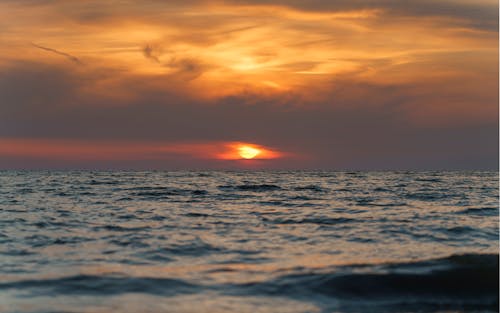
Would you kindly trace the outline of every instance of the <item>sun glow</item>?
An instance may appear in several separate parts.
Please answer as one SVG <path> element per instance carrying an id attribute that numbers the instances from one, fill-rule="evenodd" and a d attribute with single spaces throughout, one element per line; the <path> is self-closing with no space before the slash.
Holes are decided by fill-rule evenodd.
<path id="1" fill-rule="evenodd" d="M 265 160 L 281 158 L 284 156 L 284 153 L 273 148 L 268 147 L 251 143 L 241 142 L 227 142 L 221 152 L 215 155 L 215 158 L 223 160 Z"/>
<path id="2" fill-rule="evenodd" d="M 243 158 L 246 159 L 252 159 L 259 155 L 262 152 L 258 149 L 250 146 L 244 145 L 238 148 L 239 155 Z"/>

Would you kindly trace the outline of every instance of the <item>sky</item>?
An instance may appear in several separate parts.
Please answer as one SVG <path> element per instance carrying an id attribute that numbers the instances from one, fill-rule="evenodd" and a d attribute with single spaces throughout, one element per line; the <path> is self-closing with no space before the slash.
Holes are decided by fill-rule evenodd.
<path id="1" fill-rule="evenodd" d="M 181 0 L 159 1 L 101 0 L 1 0 L 0 5 L 0 169 L 345 169 L 362 170 L 417 169 L 498 169 L 498 68 L 498 2 L 494 0 L 267 0 L 229 0 L 225 1 Z"/>

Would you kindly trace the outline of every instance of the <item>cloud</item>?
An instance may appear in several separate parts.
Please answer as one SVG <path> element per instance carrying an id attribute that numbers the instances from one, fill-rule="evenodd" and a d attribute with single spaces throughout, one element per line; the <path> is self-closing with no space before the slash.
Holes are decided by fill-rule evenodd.
<path id="1" fill-rule="evenodd" d="M 231 0 L 230 3 L 243 5 L 284 6 L 306 11 L 319 12 L 336 12 L 362 10 L 377 9 L 383 10 L 387 14 L 384 18 L 393 17 L 444 17 L 453 18 L 461 20 L 471 27 L 497 32 L 498 28 L 498 1 L 490 0 L 474 1 L 452 0 L 411 0 L 407 1 L 393 0 L 383 0 L 379 1 L 365 0 L 332 0 L 328 1 L 320 0 L 258 0 L 254 1 L 242 0 Z"/>
<path id="2" fill-rule="evenodd" d="M 239 20 L 248 23 L 257 21 L 267 24 L 270 12 L 282 13 L 282 8 L 288 8 L 300 12 L 324 14 L 329 13 L 348 13 L 375 10 L 381 13 L 378 17 L 380 22 L 389 23 L 402 18 L 416 18 L 424 20 L 428 18 L 439 18 L 448 23 L 453 19 L 457 26 L 466 27 L 494 32 L 498 32 L 498 1 L 492 0 L 411 0 L 404 1 L 396 0 L 328 0 L 242 0 L 208 1 L 203 0 L 189 1 L 169 1 L 167 5 L 162 1 L 158 0 L 132 1 L 121 1 L 113 0 L 104 2 L 95 0 L 70 2 L 33 0 L 20 2 L 10 0 L 4 1 L 7 8 L 18 7 L 27 11 L 31 9 L 48 11 L 55 16 L 62 16 L 79 24 L 98 25 L 118 23 L 124 20 L 137 21 L 143 24 L 167 24 L 179 28 L 197 28 L 191 35 L 200 40 L 208 40 L 204 36 L 206 32 L 233 23 L 234 19 L 226 14 L 231 11 L 250 13 L 254 9 L 259 10 L 261 18 L 252 17 L 244 14 L 238 14 Z M 245 24 L 239 25 L 233 29 L 251 27 Z M 204 11 L 212 14 L 199 14 Z M 352 20 L 352 16 L 343 20 Z M 41 18 L 39 13 L 35 18 Z"/>
<path id="3" fill-rule="evenodd" d="M 160 54 L 159 48 L 155 47 L 152 46 L 154 45 L 148 44 L 142 49 L 142 50 L 145 57 L 157 63 L 161 63 L 160 62 L 159 58 Z"/>
<path id="4" fill-rule="evenodd" d="M 172 71 L 167 75 L 167 77 L 175 80 L 179 80 L 184 82 L 193 80 L 199 77 L 208 67 L 200 61 L 194 58 L 184 57 L 179 57 L 174 51 L 169 51 L 168 56 L 169 60 L 165 62 L 160 61 L 160 57 L 163 53 L 163 50 L 160 45 L 147 44 L 142 50 L 145 57 L 162 66 Z"/>
<path id="5" fill-rule="evenodd" d="M 80 60 L 80 59 L 74 56 L 64 52 L 54 49 L 46 47 L 41 46 L 34 43 L 31 43 L 34 47 L 60 55 L 65 57 L 71 61 L 77 64 L 81 65 L 83 64 Z"/>
<path id="6" fill-rule="evenodd" d="M 198 141 L 202 143 L 244 141 L 271 147 L 302 157 L 271 160 L 265 165 L 270 167 L 339 168 L 475 168 L 496 168 L 498 147 L 497 99 L 494 94 L 480 101 L 487 111 L 476 113 L 477 106 L 456 106 L 452 101 L 460 90 L 453 89 L 453 85 L 437 84 L 433 81 L 418 84 L 382 85 L 363 83 L 348 77 L 336 80 L 327 98 L 329 102 L 306 102 L 296 106 L 296 101 L 309 101 L 292 96 L 286 97 L 280 94 L 258 94 L 249 92 L 218 99 L 207 100 L 185 97 L 183 92 L 167 82 L 160 87 L 145 80 L 124 77 L 119 87 L 137 92 L 141 96 L 118 100 L 92 96 L 80 87 L 80 81 L 99 80 L 99 74 L 75 72 L 71 67 L 57 67 L 34 63 L 22 64 L 0 75 L 0 93 L 6 96 L 0 109 L 0 138 L 23 138 L 45 140 L 135 142 L 145 145 L 151 142 L 161 142 L 171 146 Z M 173 155 L 165 156 L 150 164 L 147 158 L 129 163 L 141 168 L 153 163 L 162 168 L 168 168 L 172 164 L 183 164 L 189 167 L 220 167 L 224 165 Z M 420 121 L 413 118 L 424 104 L 426 108 L 421 113 L 433 112 Z M 478 91 L 467 91 L 470 96 L 466 103 L 475 102 Z M 44 73 L 43 85 L 40 80 L 36 73 Z M 22 96 L 30 89 L 30 96 Z"/>
<path id="7" fill-rule="evenodd" d="M 203 64 L 197 60 L 188 58 L 181 58 L 173 57 L 169 62 L 164 65 L 174 71 L 173 76 L 184 81 L 190 81 L 195 79 L 202 75 L 207 67 Z"/>

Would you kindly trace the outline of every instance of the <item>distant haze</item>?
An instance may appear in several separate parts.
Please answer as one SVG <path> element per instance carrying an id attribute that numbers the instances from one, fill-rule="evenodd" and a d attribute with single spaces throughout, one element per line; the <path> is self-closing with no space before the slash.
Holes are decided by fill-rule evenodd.
<path id="1" fill-rule="evenodd" d="M 498 2 L 489 0 L 385 1 L 310 0 L 228 1 L 114 1 L 3 0 L 0 4 L 0 169 L 18 168 L 175 169 L 498 169 Z M 248 145 L 261 149 L 254 159 L 238 158 L 238 145 Z"/>

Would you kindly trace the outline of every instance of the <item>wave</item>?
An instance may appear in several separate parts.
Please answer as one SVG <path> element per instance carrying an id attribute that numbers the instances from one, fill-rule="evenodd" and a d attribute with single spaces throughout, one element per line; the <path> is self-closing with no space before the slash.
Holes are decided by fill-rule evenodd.
<path id="1" fill-rule="evenodd" d="M 16 289 L 35 296 L 40 295 L 82 295 L 103 296 L 130 293 L 142 293 L 165 296 L 172 296 L 210 291 L 226 295 L 261 296 L 265 297 L 274 296 L 298 299 L 311 302 L 324 307 L 324 311 L 365 312 L 412 311 L 453 310 L 487 310 L 496 311 L 498 307 L 499 278 L 499 257 L 495 254 L 466 254 L 464 255 L 453 255 L 445 258 L 406 263 L 374 264 L 340 266 L 333 269 L 299 269 L 301 274 L 291 274 L 279 276 L 270 280 L 239 284 L 209 284 L 197 285 L 185 280 L 170 278 L 132 277 L 119 274 L 96 275 L 79 275 L 48 279 L 34 279 L 13 281 L 0 283 L 0 291 Z M 149 256 L 154 259 L 160 258 L 163 262 L 170 260 L 168 251 L 151 250 Z M 234 269 L 222 267 L 210 271 L 234 271 Z M 257 263 L 266 262 L 257 257 L 253 262 Z"/>
<path id="2" fill-rule="evenodd" d="M 29 289 L 33 294 L 40 295 L 52 295 L 56 294 L 65 295 L 112 295 L 126 293 L 146 293 L 165 296 L 172 296 L 180 294 L 192 293 L 196 292 L 197 286 L 191 284 L 182 280 L 166 278 L 133 277 L 111 276 L 78 275 L 53 279 L 27 280 L 0 283 L 0 290 L 13 289 Z"/>
<path id="3" fill-rule="evenodd" d="M 292 196 L 287 199 L 292 200 L 300 200 L 304 201 L 319 200 L 318 198 L 314 198 L 305 196 Z"/>
<path id="4" fill-rule="evenodd" d="M 356 220 L 355 219 L 345 218 L 314 218 L 292 219 L 272 219 L 262 218 L 262 220 L 266 222 L 270 222 L 274 224 L 308 224 L 329 225 L 333 225 L 346 223 L 355 222 Z"/>
<path id="5" fill-rule="evenodd" d="M 164 256 L 168 256 L 173 258 L 181 256 L 199 257 L 204 256 L 210 254 L 219 254 L 224 253 L 229 251 L 224 248 L 218 247 L 205 242 L 199 238 L 195 240 L 189 242 L 167 245 L 145 253 L 147 254 L 150 253 L 156 254 L 160 254 Z"/>
<path id="6" fill-rule="evenodd" d="M 328 190 L 317 185 L 305 185 L 307 186 L 303 186 L 295 187 L 294 190 L 297 191 L 310 191 L 314 192 L 319 193 L 327 192 Z"/>
<path id="7" fill-rule="evenodd" d="M 393 191 L 387 188 L 381 187 L 377 187 L 372 190 L 375 192 L 391 192 Z"/>
<path id="8" fill-rule="evenodd" d="M 10 249 L 12 250 L 0 251 L 0 255 L 11 256 L 29 256 L 38 254 L 36 252 L 25 249 L 16 250 L 14 249 Z"/>
<path id="9" fill-rule="evenodd" d="M 446 306 L 450 308 L 463 308 L 464 306 L 498 308 L 499 276 L 499 256 L 494 254 L 466 254 L 464 255 L 454 255 L 444 258 L 410 263 L 346 266 L 337 268 L 332 272 L 322 272 L 282 276 L 270 281 L 245 285 L 244 288 L 251 288 L 254 292 L 293 297 L 301 297 L 314 298 L 315 295 L 334 299 L 342 305 L 377 304 L 402 306 L 413 305 L 420 308 L 424 305 Z"/>
<path id="10" fill-rule="evenodd" d="M 87 183 L 90 185 L 118 185 L 124 182 L 121 181 L 115 180 L 97 180 L 93 179 L 89 182 Z"/>
<path id="11" fill-rule="evenodd" d="M 449 193 L 442 192 L 444 193 L 434 192 L 416 192 L 414 193 L 408 193 L 404 195 L 405 198 L 413 200 L 426 201 L 434 201 L 446 198 L 450 198 L 454 196 L 456 196 Z"/>
<path id="12" fill-rule="evenodd" d="M 131 194 L 134 196 L 143 198 L 148 199 L 167 199 L 171 196 L 202 196 L 208 193 L 206 190 L 194 189 L 187 189 L 167 187 L 157 186 L 143 186 L 141 187 L 129 188 L 128 191 L 133 191 Z"/>
<path id="13" fill-rule="evenodd" d="M 132 233 L 140 231 L 147 231 L 151 229 L 152 228 L 148 226 L 138 227 L 126 227 L 118 225 L 106 224 L 107 225 L 102 225 L 94 227 L 93 230 L 96 231 L 103 231 L 124 232 L 130 232 Z"/>
<path id="14" fill-rule="evenodd" d="M 185 214 L 184 215 L 184 216 L 191 217 L 203 217 L 201 218 L 211 217 L 211 215 L 209 214 L 193 212 L 189 212 Z"/>
<path id="15" fill-rule="evenodd" d="M 499 207 L 481 207 L 479 208 L 470 208 L 457 212 L 459 214 L 471 215 L 486 216 L 497 216 L 499 211 Z"/>
<path id="16" fill-rule="evenodd" d="M 272 191 L 279 190 L 283 189 L 279 186 L 271 184 L 246 184 L 242 185 L 235 185 L 237 186 L 222 185 L 217 187 L 221 190 L 232 190 L 245 191 L 259 192 Z"/>
<path id="17" fill-rule="evenodd" d="M 41 235 L 33 235 L 25 238 L 27 244 L 34 248 L 40 248 L 47 247 L 55 245 L 75 245 L 87 242 L 93 241 L 93 239 L 91 238 L 79 236 L 64 236 L 55 238 L 47 236 Z"/>
<path id="18" fill-rule="evenodd" d="M 441 182 L 443 181 L 439 178 L 416 178 L 415 181 L 424 182 Z"/>

